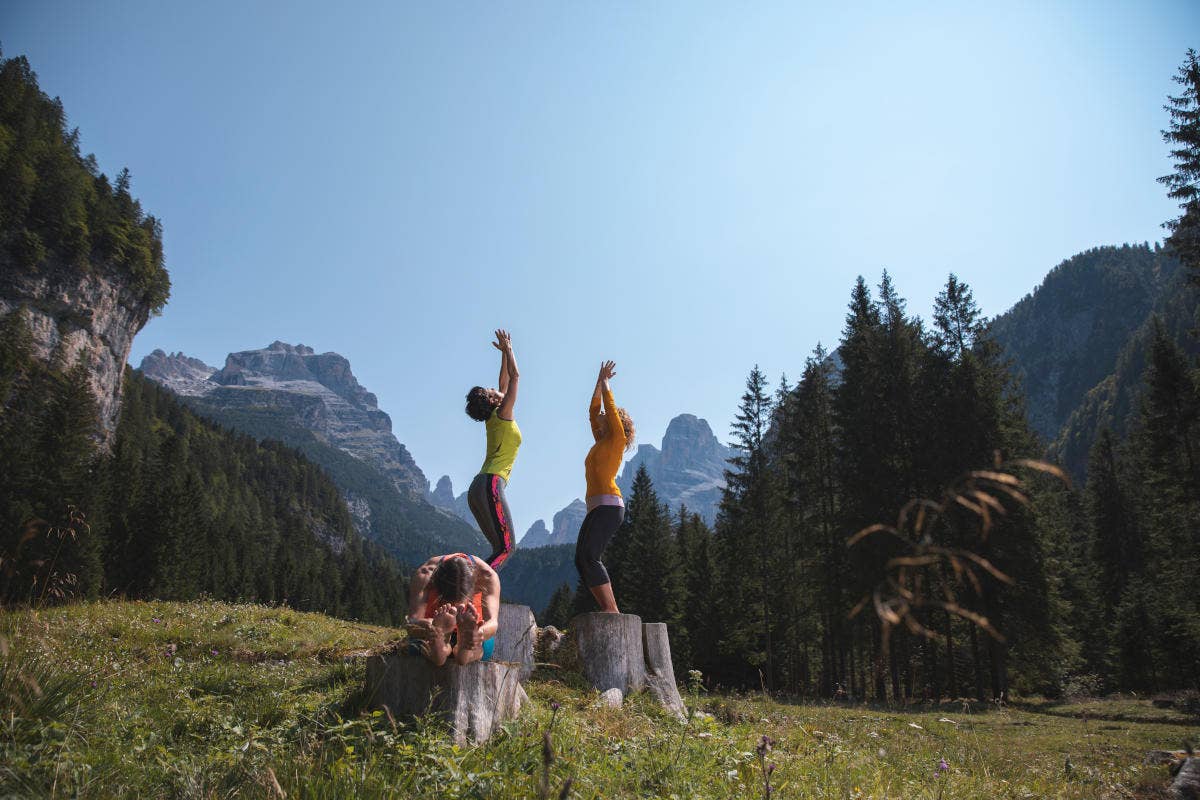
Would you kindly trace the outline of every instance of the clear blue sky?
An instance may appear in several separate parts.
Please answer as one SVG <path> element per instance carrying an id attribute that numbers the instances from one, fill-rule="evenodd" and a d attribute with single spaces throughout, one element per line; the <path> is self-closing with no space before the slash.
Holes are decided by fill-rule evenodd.
<path id="1" fill-rule="evenodd" d="M 950 270 L 969 283 L 987 315 L 1005 311 L 1060 260 L 1094 245 L 1161 239 L 1160 223 L 1175 212 L 1154 179 L 1169 170 L 1162 105 L 1187 46 L 1200 46 L 1200 5 L 1195 2 L 862 3 L 847 11 L 832 3 L 380 3 L 333 7 L 326 3 L 7 2 L 0 3 L 0 40 L 6 55 L 28 55 L 46 93 L 60 96 L 84 146 L 110 174 L 127 165 L 145 208 L 162 218 L 173 289 L 169 306 L 137 337 L 131 362 L 160 346 L 219 365 L 228 351 L 258 348 L 278 339 L 345 354 L 431 480 L 448 472 L 461 492 L 482 461 L 483 430 L 461 411 L 467 388 L 495 381 L 497 359 L 488 337 L 498 325 L 512 330 L 524 380 L 516 415 L 526 438 L 508 491 L 519 531 L 583 493 L 587 401 L 600 359 L 617 360 L 616 395 L 638 421 L 640 440 L 657 444 L 670 417 L 685 411 L 703 416 L 724 439 L 747 373 L 756 362 L 771 376 L 796 375 L 816 341 L 836 343 L 854 276 L 890 270 L 911 311 L 924 316 Z"/>

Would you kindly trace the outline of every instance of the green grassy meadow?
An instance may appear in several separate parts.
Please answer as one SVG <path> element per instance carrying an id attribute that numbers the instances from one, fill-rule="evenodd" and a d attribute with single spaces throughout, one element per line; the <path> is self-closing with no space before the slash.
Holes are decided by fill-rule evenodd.
<path id="1" fill-rule="evenodd" d="M 558 798 L 567 778 L 570 798 L 696 798 L 764 797 L 763 766 L 772 764 L 772 797 L 792 798 L 1165 798 L 1167 767 L 1142 764 L 1148 749 L 1178 749 L 1186 737 L 1200 742 L 1200 720 L 1134 697 L 1053 703 L 1033 699 L 1002 708 L 947 704 L 899 709 L 774 701 L 761 696 L 687 694 L 688 705 L 699 712 L 682 725 L 643 698 L 633 698 L 620 710 L 605 709 L 571 677 L 540 669 L 527 686 L 532 706 L 483 747 L 457 747 L 432 722 L 401 727 L 378 712 L 363 711 L 364 651 L 402 635 L 399 631 L 279 608 L 211 602 L 92 602 L 42 610 L 0 612 L 0 797 L 367 798 Z M 546 731 L 554 753 L 547 764 L 542 749 Z M 764 734 L 775 742 L 768 753 L 757 753 Z"/>

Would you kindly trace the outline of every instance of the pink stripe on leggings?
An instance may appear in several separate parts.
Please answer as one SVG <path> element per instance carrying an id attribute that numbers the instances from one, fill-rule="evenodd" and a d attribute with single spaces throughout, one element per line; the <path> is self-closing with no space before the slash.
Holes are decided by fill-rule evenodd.
<path id="1" fill-rule="evenodd" d="M 499 492 L 499 475 L 492 475 L 490 489 L 494 513 L 501 536 L 503 549 L 488 563 L 494 570 L 507 559 L 512 549 L 512 533 L 504 513 Z"/>

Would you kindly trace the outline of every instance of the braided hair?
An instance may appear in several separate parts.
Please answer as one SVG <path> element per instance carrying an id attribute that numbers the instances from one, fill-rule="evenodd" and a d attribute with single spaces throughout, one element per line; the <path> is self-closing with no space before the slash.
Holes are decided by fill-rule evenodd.
<path id="1" fill-rule="evenodd" d="M 431 580 L 441 600 L 447 603 L 460 603 L 469 600 L 474 592 L 476 568 L 474 560 L 469 557 L 454 556 L 443 559 L 434 571 Z"/>

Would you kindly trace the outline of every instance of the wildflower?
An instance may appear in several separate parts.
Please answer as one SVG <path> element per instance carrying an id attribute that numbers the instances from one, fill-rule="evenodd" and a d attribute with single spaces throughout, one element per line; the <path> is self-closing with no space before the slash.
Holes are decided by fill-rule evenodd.
<path id="1" fill-rule="evenodd" d="M 760 743 L 756 746 L 756 751 L 760 757 L 764 757 L 772 748 L 775 743 L 775 741 L 765 734 L 761 738 Z"/>
<path id="2" fill-rule="evenodd" d="M 944 773 L 949 771 L 950 766 L 944 757 L 939 760 L 936 768 L 935 777 L 940 777 Z"/>
<path id="3" fill-rule="evenodd" d="M 552 712 L 557 712 L 561 707 L 560 702 L 555 701 L 551 703 L 551 708 Z"/>
<path id="4" fill-rule="evenodd" d="M 152 618 L 152 622 L 155 624 L 161 624 L 161 619 L 157 617 L 153 617 L 155 618 Z"/>
<path id="5" fill-rule="evenodd" d="M 218 651 L 215 647 L 210 651 L 212 656 L 216 657 L 218 655 Z"/>

